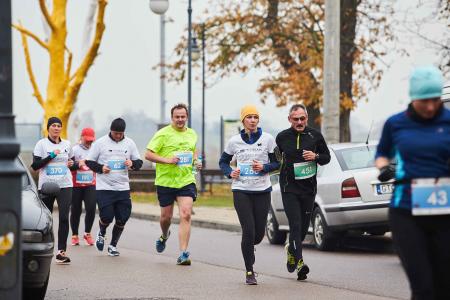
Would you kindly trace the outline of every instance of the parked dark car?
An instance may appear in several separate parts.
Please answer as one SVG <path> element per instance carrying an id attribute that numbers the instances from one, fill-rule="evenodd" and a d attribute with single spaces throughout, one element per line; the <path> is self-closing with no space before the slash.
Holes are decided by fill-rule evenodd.
<path id="1" fill-rule="evenodd" d="M 44 299 L 46 292 L 49 279 L 51 261 L 53 256 L 54 248 L 53 222 L 51 214 L 40 199 L 38 191 L 34 182 L 28 170 L 20 159 L 16 161 L 25 172 L 22 177 L 22 242 L 23 264 L 23 299 Z M 54 186 L 47 186 L 42 188 L 42 191 L 48 193 L 55 193 Z"/>

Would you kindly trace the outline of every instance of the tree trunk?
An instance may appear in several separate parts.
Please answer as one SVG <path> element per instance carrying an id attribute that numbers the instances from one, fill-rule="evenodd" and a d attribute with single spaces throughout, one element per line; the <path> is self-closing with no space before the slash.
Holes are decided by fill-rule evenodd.
<path id="1" fill-rule="evenodd" d="M 358 0 L 341 0 L 341 32 L 340 37 L 341 41 L 340 46 L 340 94 L 341 101 L 344 99 L 352 99 L 353 65 L 353 60 L 356 48 L 354 44 L 355 42 L 357 18 L 357 7 L 360 1 Z M 340 114 L 340 142 L 351 142 L 350 119 L 351 107 L 341 105 Z"/>
<path id="2" fill-rule="evenodd" d="M 308 126 L 313 128 L 319 131 L 321 131 L 321 122 L 320 117 L 321 119 L 321 114 L 319 109 L 313 105 L 311 106 L 306 106 L 306 107 L 308 114 Z"/>

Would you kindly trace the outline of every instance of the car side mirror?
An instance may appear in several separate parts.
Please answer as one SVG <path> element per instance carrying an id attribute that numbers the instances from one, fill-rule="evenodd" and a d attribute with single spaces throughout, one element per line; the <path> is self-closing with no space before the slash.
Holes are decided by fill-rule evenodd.
<path id="1" fill-rule="evenodd" d="M 54 182 L 47 182 L 43 184 L 40 190 L 40 194 L 43 196 L 58 196 L 60 192 L 60 188 L 58 184 Z"/>

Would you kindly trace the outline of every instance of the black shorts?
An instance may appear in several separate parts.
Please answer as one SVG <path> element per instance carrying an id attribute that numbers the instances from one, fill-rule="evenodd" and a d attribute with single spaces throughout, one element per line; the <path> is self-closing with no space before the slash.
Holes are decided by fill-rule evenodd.
<path id="1" fill-rule="evenodd" d="M 130 197 L 130 190 L 123 191 L 97 190 L 96 195 L 97 204 L 99 209 L 99 216 L 102 221 L 103 222 L 108 224 L 112 222 L 115 217 L 116 222 L 120 222 L 121 224 L 125 224 L 129 218 L 131 214 L 132 204 Z"/>
<path id="2" fill-rule="evenodd" d="M 175 202 L 177 197 L 191 197 L 195 201 L 197 196 L 197 192 L 195 182 L 180 188 L 173 188 L 160 186 L 156 186 L 157 194 L 160 206 L 161 207 L 166 207 L 171 205 Z"/>

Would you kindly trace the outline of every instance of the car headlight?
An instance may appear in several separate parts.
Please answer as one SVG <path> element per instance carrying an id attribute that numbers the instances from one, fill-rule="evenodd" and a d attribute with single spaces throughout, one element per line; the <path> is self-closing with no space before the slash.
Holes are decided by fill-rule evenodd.
<path id="1" fill-rule="evenodd" d="M 41 232 L 37 231 L 22 231 L 22 241 L 24 242 L 31 243 L 35 243 L 42 242 L 43 240 L 43 236 Z"/>

